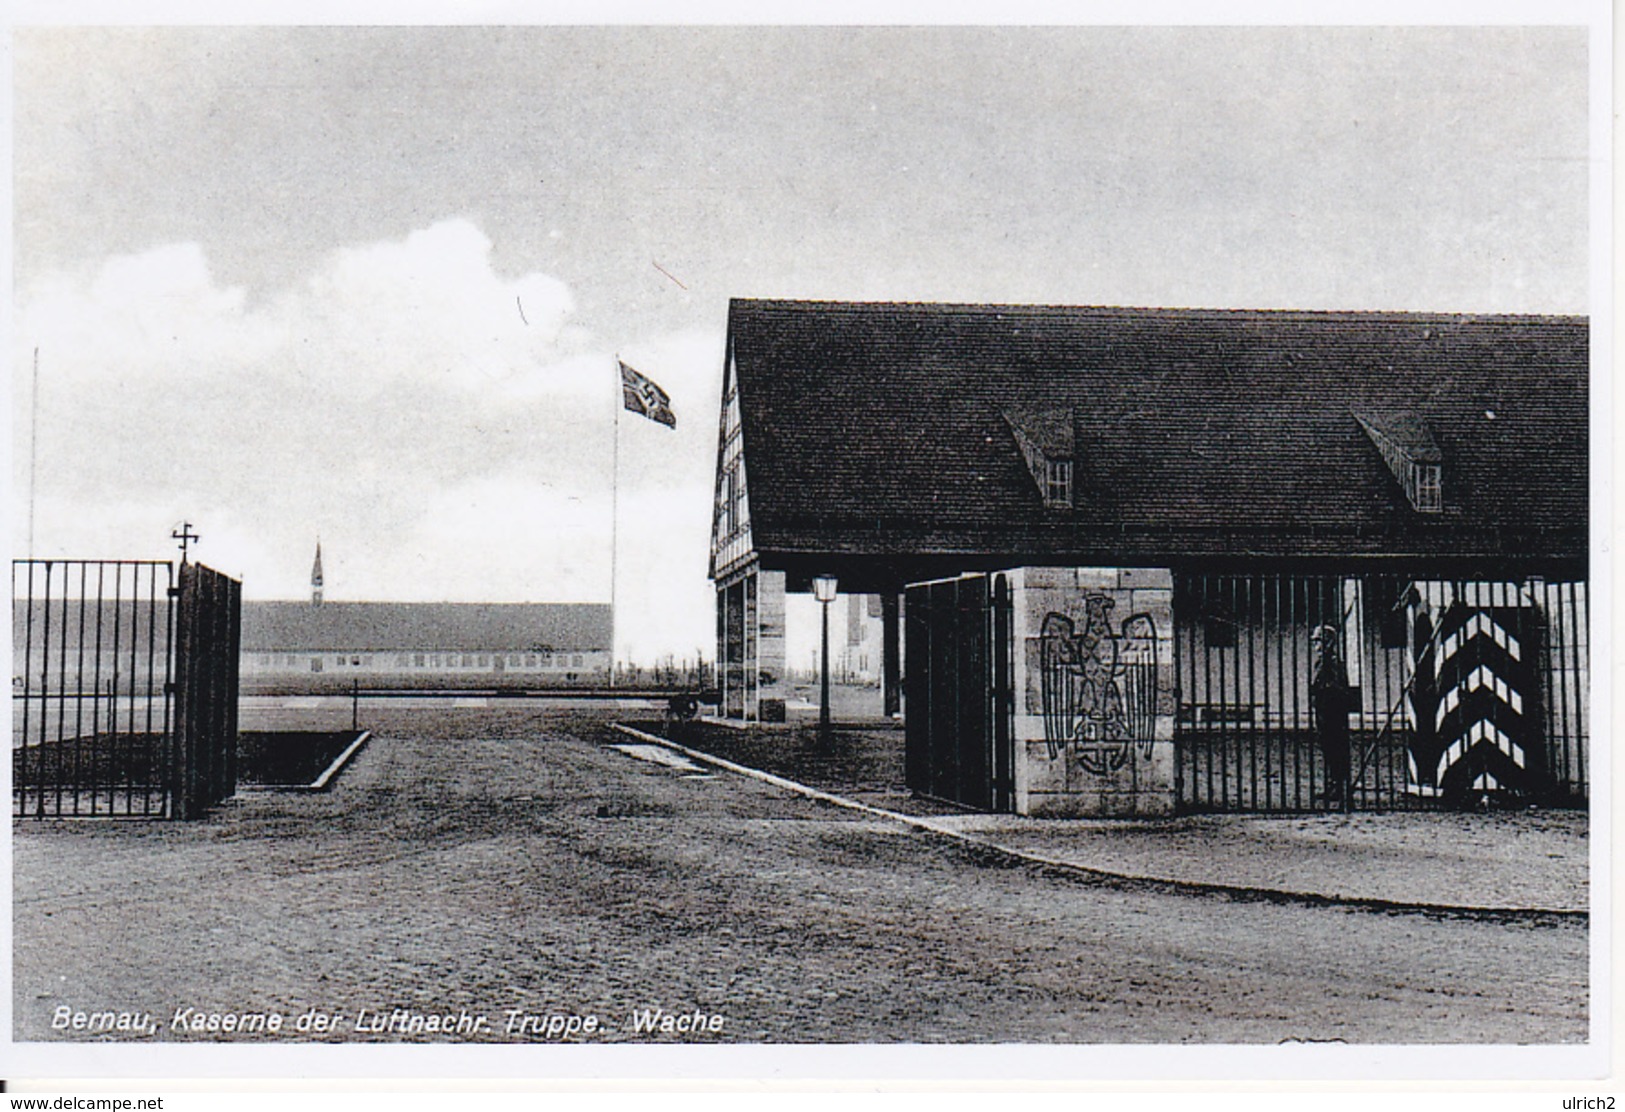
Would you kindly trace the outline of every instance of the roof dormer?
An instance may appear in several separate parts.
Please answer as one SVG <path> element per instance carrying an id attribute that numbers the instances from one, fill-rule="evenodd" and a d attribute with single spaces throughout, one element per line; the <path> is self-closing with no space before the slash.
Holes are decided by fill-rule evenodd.
<path id="1" fill-rule="evenodd" d="M 1402 488 L 1413 509 L 1420 513 L 1442 513 L 1442 454 L 1425 420 L 1414 413 L 1401 411 L 1384 413 L 1352 412 L 1354 416 L 1376 448 Z"/>
<path id="2" fill-rule="evenodd" d="M 1024 409 L 1006 408 L 1000 412 L 1012 433 L 1043 502 L 1048 508 L 1069 509 L 1073 507 L 1075 442 L 1071 409 Z"/>

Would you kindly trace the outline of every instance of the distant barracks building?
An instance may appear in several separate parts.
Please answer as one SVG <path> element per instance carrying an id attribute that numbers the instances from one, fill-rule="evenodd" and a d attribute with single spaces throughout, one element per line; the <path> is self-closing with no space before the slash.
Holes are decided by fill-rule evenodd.
<path id="1" fill-rule="evenodd" d="M 513 687 L 602 683 L 609 674 L 612 631 L 611 607 L 603 604 L 541 604 L 325 602 L 319 547 L 312 575 L 312 601 L 246 601 L 242 603 L 240 675 L 244 688 L 322 690 L 359 684 L 376 687 L 450 686 Z"/>
<path id="2" fill-rule="evenodd" d="M 1588 794 L 1588 323 L 1581 318 L 733 301 L 729 314 L 711 558 L 723 713 L 748 720 L 782 721 L 787 697 L 783 598 L 833 574 L 842 593 L 880 595 L 885 709 L 904 711 L 909 782 L 917 791 L 981 809 L 1061 816 L 1312 810 L 1329 806 L 1327 757 L 1346 735 L 1350 804 L 1367 808 L 1582 802 Z"/>
<path id="3" fill-rule="evenodd" d="M 490 687 L 604 682 L 609 667 L 610 607 L 597 604 L 326 603 L 246 601 L 242 604 L 241 679 L 246 688 L 276 686 L 318 689 L 337 686 L 404 686 L 460 684 Z"/>

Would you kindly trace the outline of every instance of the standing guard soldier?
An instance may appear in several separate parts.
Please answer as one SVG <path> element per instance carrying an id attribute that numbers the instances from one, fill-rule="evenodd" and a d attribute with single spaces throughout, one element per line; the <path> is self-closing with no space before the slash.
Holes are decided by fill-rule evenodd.
<path id="1" fill-rule="evenodd" d="M 1310 638 L 1314 656 L 1310 691 L 1317 739 L 1324 757 L 1326 781 L 1323 799 L 1347 810 L 1349 803 L 1350 748 L 1347 717 L 1350 707 L 1350 694 L 1347 672 L 1341 655 L 1339 630 L 1333 625 L 1322 625 L 1313 632 Z"/>

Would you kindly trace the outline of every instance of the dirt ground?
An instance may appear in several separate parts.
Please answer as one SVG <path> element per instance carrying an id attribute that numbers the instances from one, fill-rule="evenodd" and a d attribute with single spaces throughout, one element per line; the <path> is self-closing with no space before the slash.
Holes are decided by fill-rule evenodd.
<path id="1" fill-rule="evenodd" d="M 808 801 L 754 781 L 643 760 L 621 750 L 598 711 L 472 706 L 369 711 L 375 738 L 329 794 L 246 794 L 199 823 L 14 823 L 14 1021 L 17 1040 L 545 1042 L 551 1037 L 521 1021 L 557 1015 L 596 1019 L 596 1029 L 562 1036 L 576 1042 L 969 1043 L 1264 1043 L 1314 1039 L 1374 1043 L 1575 1043 L 1587 1039 L 1587 930 L 1583 923 L 1517 924 L 1241 901 L 1098 884 L 990 860 L 891 823 Z M 195 1016 L 284 1015 L 284 1033 L 192 1031 Z M 78 1013 L 152 1016 L 143 1032 L 73 1030 Z M 476 1032 L 410 1030 L 411 1015 L 485 1018 Z M 639 1029 L 640 1015 L 702 1015 L 701 1030 Z M 337 1017 L 327 1031 L 291 1029 L 309 1014 Z"/>

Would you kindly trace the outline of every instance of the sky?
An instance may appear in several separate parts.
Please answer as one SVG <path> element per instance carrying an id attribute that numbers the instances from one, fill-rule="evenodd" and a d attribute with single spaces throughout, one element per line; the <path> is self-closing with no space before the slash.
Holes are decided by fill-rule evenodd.
<path id="1" fill-rule="evenodd" d="M 609 601 L 614 564 L 618 655 L 641 661 L 714 653 L 713 596 L 706 577 L 724 332 L 729 297 L 1582 314 L 1589 310 L 1587 35 L 1578 27 L 33 27 L 13 33 L 12 542 L 16 556 L 165 559 L 182 520 L 202 536 L 195 558 L 243 579 L 245 598 L 305 598 L 319 539 L 329 600 Z M 673 397 L 675 431 L 617 410 L 616 356 L 658 381 Z"/>

